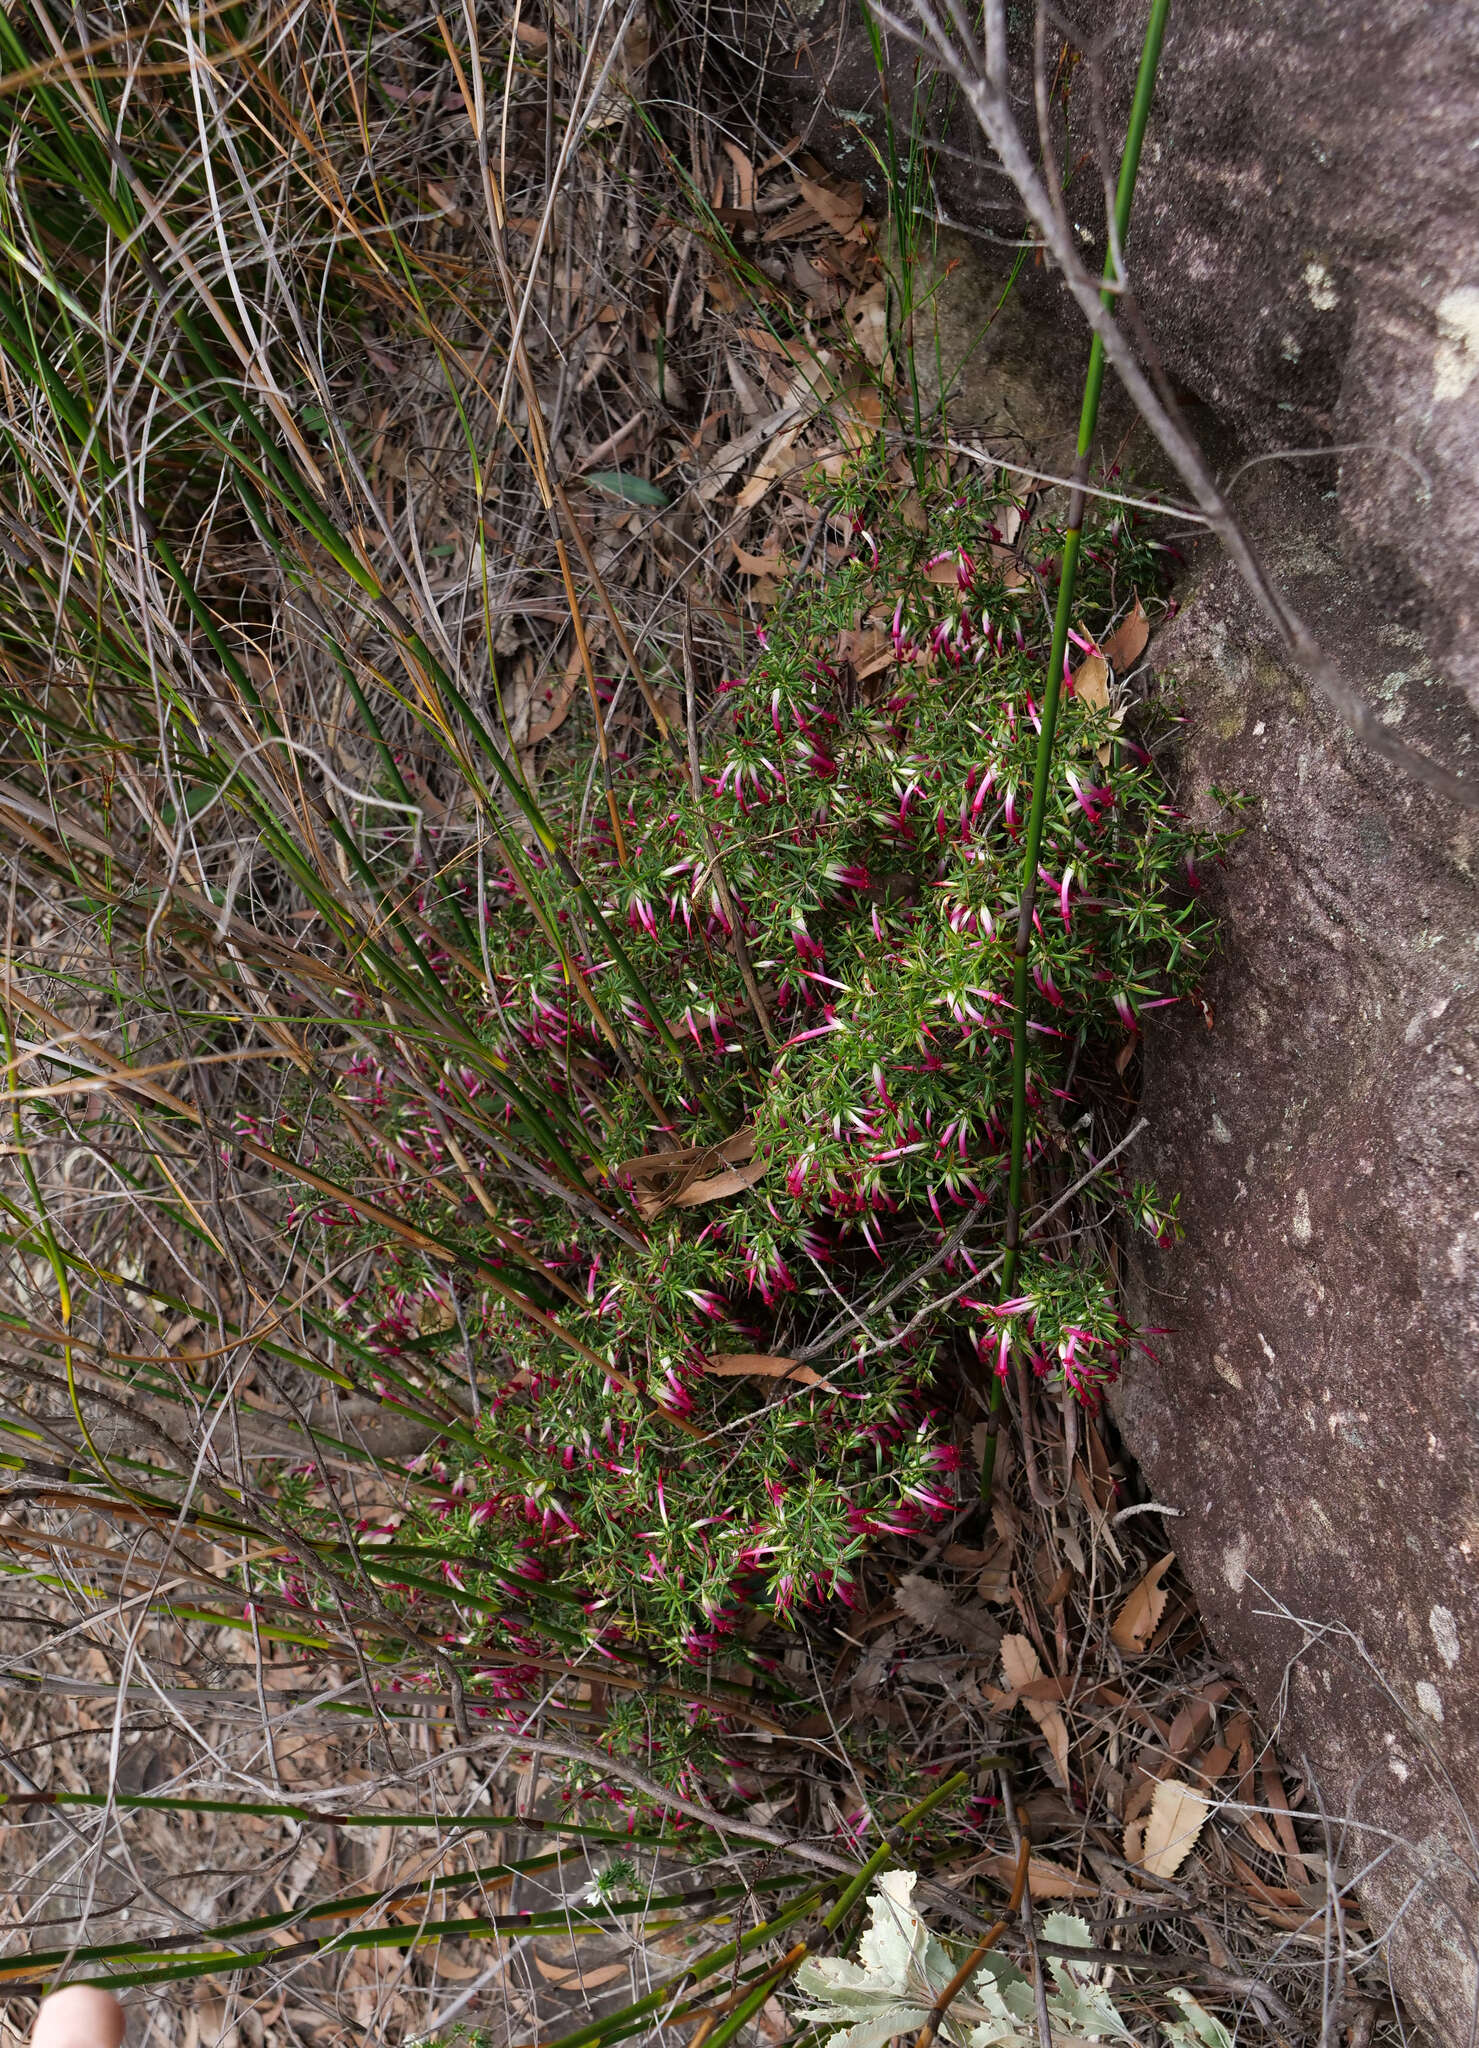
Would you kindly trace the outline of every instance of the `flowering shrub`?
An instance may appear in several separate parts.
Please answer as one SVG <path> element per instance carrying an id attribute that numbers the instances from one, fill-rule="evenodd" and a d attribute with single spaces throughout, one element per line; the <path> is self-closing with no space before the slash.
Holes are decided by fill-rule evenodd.
<path id="1" fill-rule="evenodd" d="M 376 1279 L 341 1322 L 388 1389 L 475 1390 L 465 1421 L 424 1457 L 403 1509 L 376 1532 L 411 1609 L 437 1584 L 457 1603 L 459 1655 L 494 1697 L 520 1693 L 551 1646 L 698 1658 L 715 1651 L 751 1602 L 784 1616 L 802 1602 L 851 1597 L 855 1559 L 873 1533 L 917 1531 L 956 1504 L 960 1458 L 948 1428 L 949 1373 L 1003 1374 L 1016 1350 L 1048 1384 L 1094 1403 L 1131 1339 L 1085 1223 L 1108 1215 L 1163 1235 L 1171 1221 L 1152 1190 L 1107 1172 L 1024 1253 L 1010 1300 L 996 1289 L 1010 1118 L 1011 963 L 1046 631 L 1052 536 L 1023 558 L 1003 541 L 1017 510 L 982 483 L 950 489 L 917 533 L 865 468 L 841 487 L 855 542 L 842 564 L 785 592 L 746 674 L 722 681 L 709 713 L 700 784 L 662 747 L 617 767 L 621 846 L 609 824 L 579 844 L 573 794 L 568 847 L 516 849 L 465 902 L 478 956 L 450 931 L 437 962 L 505 1082 L 495 1090 L 445 1047 L 425 1051 L 422 1088 L 361 1057 L 341 1069 L 343 1103 L 393 1132 L 378 1201 L 480 1264 L 473 1280 L 388 1239 Z M 1081 1178 L 1113 1143 L 1113 1058 L 1146 1010 L 1188 992 L 1209 945 L 1195 871 L 1214 850 L 1168 805 L 1151 757 L 1100 694 L 1065 702 L 1033 921 L 1029 1185 L 1039 1205 Z M 1086 650 L 1153 581 L 1153 552 L 1121 518 L 1089 537 L 1077 642 Z"/>

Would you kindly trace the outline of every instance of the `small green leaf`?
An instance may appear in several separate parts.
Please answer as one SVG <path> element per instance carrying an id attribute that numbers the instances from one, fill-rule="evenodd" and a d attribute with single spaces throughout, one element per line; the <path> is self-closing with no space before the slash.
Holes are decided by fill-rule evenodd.
<path id="1" fill-rule="evenodd" d="M 184 800 L 184 815 L 192 818 L 199 814 L 216 795 L 216 789 L 209 785 L 195 785 L 186 790 Z M 177 821 L 179 813 L 175 805 L 167 800 L 159 804 L 158 815 L 166 827 L 172 828 Z"/>
<path id="2" fill-rule="evenodd" d="M 588 486 L 635 505 L 660 509 L 669 506 L 669 496 L 656 485 L 642 477 L 620 471 L 589 472 L 584 479 Z"/>

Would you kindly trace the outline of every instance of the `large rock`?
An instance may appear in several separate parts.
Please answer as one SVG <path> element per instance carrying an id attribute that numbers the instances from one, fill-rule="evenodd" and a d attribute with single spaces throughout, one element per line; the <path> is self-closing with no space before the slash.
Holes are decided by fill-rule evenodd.
<path id="1" fill-rule="evenodd" d="M 1428 651 L 1479 704 L 1479 493 L 1479 246 L 1475 243 L 1479 80 L 1479 7 L 1401 0 L 1180 0 L 1172 9 L 1136 199 L 1131 260 L 1137 295 L 1166 370 L 1248 452 L 1365 443 L 1339 459 L 1337 522 L 1346 563 L 1380 585 L 1383 611 L 1423 630 Z M 887 114 L 868 43 L 848 0 L 812 0 L 786 35 L 757 39 L 752 13 L 740 38 L 799 133 L 825 158 L 882 193 L 869 143 L 882 146 Z M 889 101 L 900 131 L 917 107 L 916 127 L 948 145 L 930 159 L 939 212 L 988 246 L 1017 234 L 1008 191 L 978 132 L 938 85 L 916 87 L 916 54 L 897 38 L 890 44 Z M 1082 14 L 1098 53 L 1108 131 L 1122 133 L 1144 22 L 1144 0 L 1099 0 Z M 1103 204 L 1090 115 L 1093 67 L 1081 68 L 1070 99 L 1070 203 L 1086 241 L 1102 247 Z M 1013 295 L 1050 329 L 1070 371 L 1083 354 L 1076 313 L 1064 318 L 1060 287 L 1029 263 Z M 1018 105 L 1031 130 L 1031 86 L 1026 49 L 1018 52 Z"/>
<path id="2" fill-rule="evenodd" d="M 1443 2042 L 1467 2043 L 1479 2000 L 1479 1865 L 1467 1816 L 1479 1816 L 1479 962 L 1476 946 L 1478 826 L 1371 762 L 1280 660 L 1225 564 L 1208 564 L 1156 652 L 1192 713 L 1179 770 L 1183 800 L 1205 818 L 1220 814 L 1215 790 L 1248 792 L 1245 830 L 1219 883 L 1226 951 L 1206 987 L 1214 1028 L 1190 1009 L 1148 1031 L 1144 1096 L 1152 1174 L 1182 1192 L 1185 1243 L 1147 1261 L 1138 1278 L 1141 1321 L 1170 1329 L 1118 1393 L 1116 1413 L 1153 1496 L 1183 1511 L 1172 1536 L 1216 1637 L 1247 1672 L 1288 1753 L 1309 1759 L 1328 1813 L 1349 1819 L 1330 1852 L 1346 1875 L 1370 1868 L 1361 1897 L 1378 1931 L 1403 1914 L 1390 1950 L 1398 1985 Z M 1359 602 L 1315 495 L 1279 489 L 1256 509 L 1275 565 L 1344 665 L 1433 747 L 1453 747 L 1468 712 L 1406 627 Z"/>
<path id="3" fill-rule="evenodd" d="M 1479 1481 L 1479 1046 L 1478 816 L 1450 808 L 1365 754 L 1288 668 L 1226 566 L 1204 557 L 1191 571 L 1180 616 L 1155 649 L 1191 713 L 1179 767 L 1189 805 L 1213 816 L 1216 788 L 1246 793 L 1245 830 L 1217 886 L 1228 942 L 1208 988 L 1215 1028 L 1189 1010 L 1148 1033 L 1145 1082 L 1152 1167 L 1183 1194 L 1186 1240 L 1140 1273 L 1144 1318 L 1173 1332 L 1123 1390 L 1118 1413 L 1155 1496 L 1182 1509 L 1176 1544 L 1221 1641 L 1253 1677 L 1290 1753 L 1307 1758 L 1332 1820 L 1332 1859 L 1362 1879 L 1368 1918 L 1386 1929 L 1399 1986 L 1442 2043 L 1473 2043 L 1479 2006 Z M 1473 708 L 1479 706 L 1479 270 L 1474 195 L 1479 186 L 1479 8 L 1396 0 L 1176 0 L 1131 237 L 1136 292 L 1168 373 L 1225 463 L 1283 448 L 1361 449 L 1254 469 L 1237 488 L 1280 576 L 1338 661 L 1406 739 L 1479 775 Z M 1030 266 L 1004 314 L 959 356 L 956 418 L 1054 449 L 1086 349 L 1053 281 Z M 866 178 L 882 100 L 849 0 L 826 0 L 764 55 L 789 123 L 835 168 Z M 926 120 L 951 145 L 934 159 L 941 212 L 975 238 L 944 289 L 949 333 L 980 336 L 1005 272 L 991 242 L 1017 226 L 978 137 L 936 97 Z M 1144 12 L 1138 0 L 1105 0 L 1094 10 L 1111 132 L 1122 126 Z M 1069 191 L 1091 238 L 1101 203 L 1091 158 Z M 889 79 L 895 114 L 910 107 L 912 53 L 895 46 Z M 1089 78 L 1080 72 L 1071 113 L 1075 147 L 1089 143 Z"/>

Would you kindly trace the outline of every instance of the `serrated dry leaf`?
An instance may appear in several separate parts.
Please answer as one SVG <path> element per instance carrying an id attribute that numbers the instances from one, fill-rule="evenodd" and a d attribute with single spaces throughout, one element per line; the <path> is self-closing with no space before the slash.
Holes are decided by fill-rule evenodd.
<path id="1" fill-rule="evenodd" d="M 849 183 L 835 190 L 820 182 L 802 177 L 798 182 L 803 198 L 836 234 L 846 236 L 857 225 L 863 209 L 861 184 Z"/>
<path id="2" fill-rule="evenodd" d="M 809 202 L 803 200 L 793 210 L 783 216 L 765 231 L 762 240 L 769 245 L 812 232 L 824 225 L 822 217 Z"/>
<path id="3" fill-rule="evenodd" d="M 1073 675 L 1074 693 L 1089 709 L 1105 712 L 1109 706 L 1109 665 L 1101 656 L 1091 655 L 1083 661 Z"/>
<path id="4" fill-rule="evenodd" d="M 1169 1595 L 1159 1582 L 1176 1556 L 1174 1552 L 1165 1555 L 1147 1572 L 1122 1605 L 1111 1629 L 1112 1640 L 1124 1655 L 1137 1655 L 1144 1653 L 1163 1615 Z"/>
<path id="5" fill-rule="evenodd" d="M 1048 1702 L 1025 1696 L 1022 1701 L 1047 1743 L 1058 1772 L 1060 1789 L 1067 1789 L 1069 1782 L 1069 1740 L 1066 1722 L 1057 1707 Z M 1029 1638 L 1023 1635 L 1009 1634 L 1002 1638 L 1001 1660 L 1004 1679 L 1009 1689 L 1021 1695 L 1024 1688 L 1045 1677 L 1038 1655 Z"/>
<path id="6" fill-rule="evenodd" d="M 1224 1681 L 1215 1681 L 1202 1686 L 1178 1711 L 1171 1723 L 1167 1740 L 1167 1749 L 1174 1758 L 1185 1759 L 1201 1747 L 1211 1729 L 1214 1708 L 1229 1697 L 1232 1687 Z"/>
<path id="7" fill-rule="evenodd" d="M 1103 646 L 1103 653 L 1117 672 L 1133 665 L 1144 651 L 1149 639 L 1149 624 L 1138 596 L 1132 611 L 1121 623 Z"/>
<path id="8" fill-rule="evenodd" d="M 754 1376 L 769 1378 L 790 1378 L 809 1385 L 822 1384 L 821 1377 L 812 1367 L 789 1357 L 766 1354 L 716 1354 L 705 1361 L 705 1370 L 715 1376 L 725 1377 Z"/>
<path id="9" fill-rule="evenodd" d="M 979 1603 L 963 1604 L 957 1601 L 943 1585 L 912 1572 L 901 1579 L 895 1593 L 895 1600 L 900 1612 L 919 1625 L 949 1640 L 986 1655 L 994 1654 L 1001 1640 L 1000 1626 Z"/>
<path id="10" fill-rule="evenodd" d="M 1145 1823 L 1143 1852 L 1138 1860 L 1149 1875 L 1164 1879 L 1173 1878 L 1191 1853 L 1205 1824 L 1209 1807 L 1203 1795 L 1180 1779 L 1168 1778 L 1157 1783 L 1149 1816 Z"/>

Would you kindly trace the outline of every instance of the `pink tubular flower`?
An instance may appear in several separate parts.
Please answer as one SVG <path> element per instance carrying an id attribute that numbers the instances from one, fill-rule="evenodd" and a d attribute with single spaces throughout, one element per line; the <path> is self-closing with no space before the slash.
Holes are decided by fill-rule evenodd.
<path id="1" fill-rule="evenodd" d="M 1070 767 L 1065 772 L 1065 777 L 1074 799 L 1092 823 L 1097 824 L 1102 816 L 1114 804 L 1114 793 L 1109 787 L 1083 783 L 1074 769 Z"/>
<path id="2" fill-rule="evenodd" d="M 692 1398 L 687 1388 L 669 1368 L 664 1374 L 665 1400 L 664 1404 L 672 1413 L 683 1416 L 690 1414 L 693 1408 Z"/>
<path id="3" fill-rule="evenodd" d="M 1038 964 L 1033 967 L 1033 980 L 1039 991 L 1054 1007 L 1063 1007 L 1064 999 L 1052 978 L 1051 970 L 1044 965 Z"/>
<path id="4" fill-rule="evenodd" d="M 783 1294 L 795 1291 L 797 1283 L 779 1252 L 772 1250 L 763 1264 L 755 1258 L 753 1252 L 747 1249 L 745 1257 L 751 1286 L 760 1293 L 766 1306 L 771 1308 Z"/>

